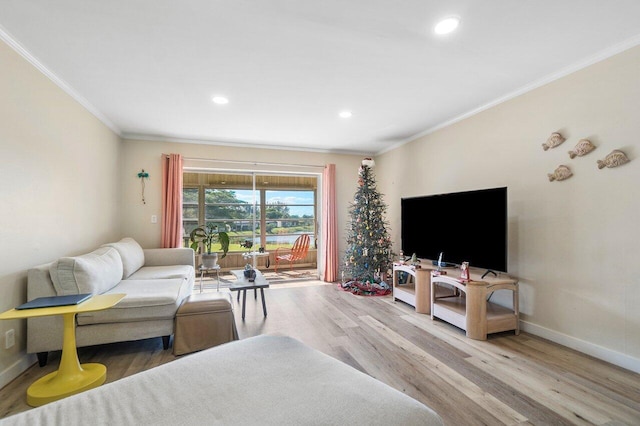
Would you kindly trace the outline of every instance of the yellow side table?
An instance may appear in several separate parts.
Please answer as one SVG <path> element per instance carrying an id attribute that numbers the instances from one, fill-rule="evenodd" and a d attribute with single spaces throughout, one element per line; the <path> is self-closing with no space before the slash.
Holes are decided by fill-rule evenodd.
<path id="1" fill-rule="evenodd" d="M 95 295 L 88 300 L 77 305 L 64 306 L 19 310 L 13 309 L 0 314 L 0 319 L 17 319 L 57 315 L 62 315 L 64 323 L 62 356 L 58 370 L 48 374 L 34 382 L 27 390 L 27 403 L 31 406 L 39 406 L 102 385 L 106 379 L 106 367 L 98 363 L 90 363 L 80 364 L 77 353 L 75 330 L 75 317 L 77 313 L 104 310 L 112 307 L 121 301 L 125 294 Z"/>

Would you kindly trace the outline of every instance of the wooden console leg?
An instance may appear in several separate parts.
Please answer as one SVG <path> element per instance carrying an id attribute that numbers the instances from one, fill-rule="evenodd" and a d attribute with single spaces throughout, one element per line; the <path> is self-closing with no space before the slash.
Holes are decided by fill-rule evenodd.
<path id="1" fill-rule="evenodd" d="M 483 287 L 472 283 L 467 284 L 466 299 L 466 333 L 467 337 L 477 340 L 487 340 L 487 310 L 486 293 Z"/>

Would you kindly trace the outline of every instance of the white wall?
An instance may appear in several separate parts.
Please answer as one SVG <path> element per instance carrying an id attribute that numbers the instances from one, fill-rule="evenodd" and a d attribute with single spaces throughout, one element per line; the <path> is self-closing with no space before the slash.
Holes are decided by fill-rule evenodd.
<path id="1" fill-rule="evenodd" d="M 82 253 L 119 236 L 120 203 L 118 170 L 121 142 L 119 138 L 79 104 L 8 46 L 0 41 L 0 192 L 0 313 L 26 301 L 26 271 L 29 267 L 54 260 L 60 256 Z M 35 358 L 25 356 L 26 338 L 26 320 L 0 321 L 0 387 L 21 373 Z M 5 331 L 15 329 L 16 345 L 8 350 L 4 347 Z"/>
<path id="2" fill-rule="evenodd" d="M 252 161 L 264 163 L 293 164 L 320 166 L 331 163 L 336 164 L 336 177 L 337 183 L 336 194 L 338 209 L 338 231 L 346 229 L 349 217 L 348 212 L 349 203 L 353 198 L 356 188 L 358 168 L 364 156 L 250 148 L 134 140 L 125 140 L 122 165 L 121 169 L 123 202 L 123 234 L 136 238 L 144 248 L 160 247 L 161 189 L 161 155 L 171 153 L 180 154 L 187 158 L 244 161 Z M 141 184 L 137 174 L 142 169 L 150 173 L 150 178 L 146 185 L 146 205 L 141 202 Z M 345 241 L 340 237 L 339 249 L 341 256 L 345 249 Z M 158 224 L 151 224 L 151 215 L 158 215 Z"/>
<path id="3" fill-rule="evenodd" d="M 396 249 L 400 248 L 400 199 L 404 197 L 503 186 L 508 186 L 509 236 L 509 272 L 520 281 L 520 304 L 524 329 L 634 370 L 640 371 L 640 290 L 637 265 L 640 258 L 640 201 L 637 186 L 640 181 L 640 121 L 637 116 L 640 103 L 640 47 L 636 47 L 471 117 L 376 157 L 379 186 L 390 206 L 388 213 Z M 602 159 L 613 149 L 623 149 L 632 161 L 615 169 L 597 169 L 596 160 Z M 587 156 L 570 159 L 568 153 L 581 138 L 588 138 L 598 147 Z M 569 165 L 575 175 L 563 182 L 549 182 L 546 176 L 561 164 Z M 568 140 L 557 148 L 543 151 L 541 144 L 554 131 L 560 131 Z M 476 214 L 482 206 L 475 206 L 467 214 Z M 430 225 L 425 213 L 425 228 Z"/>

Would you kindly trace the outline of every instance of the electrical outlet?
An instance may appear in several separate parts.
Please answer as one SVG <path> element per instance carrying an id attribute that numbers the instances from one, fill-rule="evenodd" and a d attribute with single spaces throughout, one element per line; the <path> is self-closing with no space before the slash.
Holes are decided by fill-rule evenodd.
<path id="1" fill-rule="evenodd" d="M 5 332 L 5 348 L 8 349 L 15 345 L 15 333 L 14 329 L 11 329 Z"/>
<path id="2" fill-rule="evenodd" d="M 156 222 L 157 224 L 157 215 L 152 215 L 151 218 L 151 223 L 155 224 Z"/>

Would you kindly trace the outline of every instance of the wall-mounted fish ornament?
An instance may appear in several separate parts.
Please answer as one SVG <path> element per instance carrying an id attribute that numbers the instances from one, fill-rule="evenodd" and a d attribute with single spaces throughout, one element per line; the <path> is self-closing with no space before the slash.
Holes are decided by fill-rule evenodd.
<path id="1" fill-rule="evenodd" d="M 601 169 L 605 167 L 610 168 L 616 167 L 627 163 L 630 161 L 624 152 L 620 150 L 613 150 L 602 160 L 597 160 L 598 169 Z"/>
<path id="2" fill-rule="evenodd" d="M 550 135 L 550 136 L 545 143 L 542 144 L 543 149 L 546 151 L 550 148 L 554 148 L 558 146 L 564 142 L 566 139 L 559 133 L 555 132 Z"/>
<path id="3" fill-rule="evenodd" d="M 575 158 L 577 156 L 583 156 L 593 151 L 596 147 L 589 140 L 585 139 L 581 139 L 574 148 L 574 149 L 568 152 L 571 159 Z"/>
<path id="4" fill-rule="evenodd" d="M 572 173 L 569 167 L 565 165 L 559 165 L 552 174 L 547 174 L 548 178 L 550 182 L 557 181 L 561 181 L 567 179 L 572 176 Z"/>

